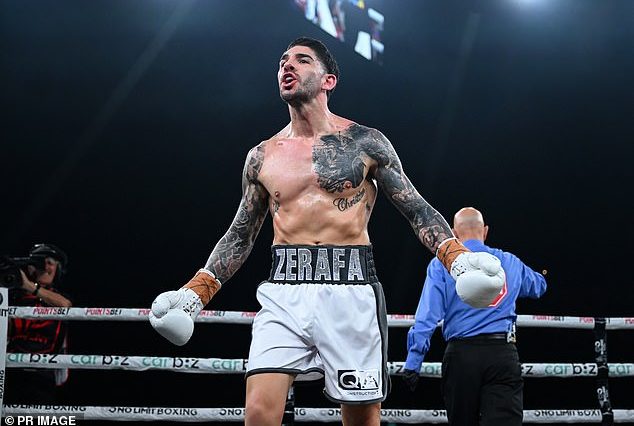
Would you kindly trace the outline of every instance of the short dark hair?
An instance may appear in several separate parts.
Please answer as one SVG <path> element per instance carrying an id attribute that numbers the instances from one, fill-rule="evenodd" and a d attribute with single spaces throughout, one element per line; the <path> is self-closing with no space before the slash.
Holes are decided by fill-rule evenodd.
<path id="1" fill-rule="evenodd" d="M 337 62 L 323 42 L 309 37 L 299 37 L 293 41 L 288 45 L 287 50 L 295 46 L 304 46 L 313 50 L 324 67 L 327 73 L 335 75 L 339 80 L 340 71 Z M 327 91 L 328 98 L 334 89 Z"/>

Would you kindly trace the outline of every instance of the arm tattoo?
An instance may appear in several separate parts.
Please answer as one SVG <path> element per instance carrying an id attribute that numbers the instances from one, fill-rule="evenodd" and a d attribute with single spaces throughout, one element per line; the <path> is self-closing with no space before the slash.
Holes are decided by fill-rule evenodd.
<path id="1" fill-rule="evenodd" d="M 367 129 L 367 135 L 364 149 L 369 156 L 377 161 L 377 168 L 375 174 L 378 185 L 394 205 L 408 220 L 422 243 L 434 253 L 441 242 L 453 236 L 451 229 L 445 219 L 419 194 L 403 171 L 400 160 L 388 139 L 378 131 L 373 129 Z"/>
<path id="2" fill-rule="evenodd" d="M 249 255 L 264 220 L 268 212 L 268 194 L 265 188 L 259 183 L 258 178 L 263 162 L 264 152 L 264 147 L 260 144 L 249 152 L 244 168 L 242 182 L 243 196 L 236 215 L 227 232 L 218 242 L 204 267 L 213 272 L 223 284 L 240 268 Z"/>

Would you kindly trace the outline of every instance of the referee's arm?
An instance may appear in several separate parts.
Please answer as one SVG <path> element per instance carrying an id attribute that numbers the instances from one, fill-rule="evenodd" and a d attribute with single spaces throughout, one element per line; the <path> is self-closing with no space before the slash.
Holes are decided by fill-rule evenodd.
<path id="1" fill-rule="evenodd" d="M 445 311 L 445 297 L 443 293 L 444 284 L 442 264 L 433 260 L 427 268 L 427 274 L 415 316 L 415 321 L 413 326 L 409 330 L 407 338 L 407 346 L 408 352 L 405 369 L 419 371 L 424 358 L 430 346 L 430 340 L 433 333 L 437 327 L 438 321 L 444 317 Z M 441 268 L 434 267 L 436 262 Z"/>

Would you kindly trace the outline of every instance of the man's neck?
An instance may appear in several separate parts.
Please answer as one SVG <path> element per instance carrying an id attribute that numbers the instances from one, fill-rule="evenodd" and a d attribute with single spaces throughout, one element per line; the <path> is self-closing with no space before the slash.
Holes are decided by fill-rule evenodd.
<path id="1" fill-rule="evenodd" d="M 476 240 L 482 243 L 484 242 L 484 240 L 481 235 L 473 234 L 468 234 L 468 233 L 463 235 L 461 234 L 459 238 L 461 241 Z"/>
<path id="2" fill-rule="evenodd" d="M 336 116 L 329 111 L 326 101 L 316 98 L 313 101 L 296 106 L 289 105 L 289 112 L 291 120 L 288 131 L 287 137 L 314 137 L 318 135 L 331 133 L 338 130 L 335 120 Z"/>

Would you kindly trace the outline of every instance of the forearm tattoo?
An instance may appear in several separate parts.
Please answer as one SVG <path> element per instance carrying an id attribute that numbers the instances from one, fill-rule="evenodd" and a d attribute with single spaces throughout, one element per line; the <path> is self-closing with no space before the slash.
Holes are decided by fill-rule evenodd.
<path id="1" fill-rule="evenodd" d="M 207 262 L 205 268 L 213 272 L 221 283 L 226 283 L 242 265 L 250 253 L 268 211 L 268 194 L 264 187 L 257 180 L 263 163 L 264 151 L 263 145 L 259 145 L 250 151 L 244 168 L 242 181 L 243 191 L 243 196 L 236 215 L 228 230 L 216 245 Z"/>
<path id="2" fill-rule="evenodd" d="M 434 253 L 441 242 L 453 236 L 451 229 L 445 219 L 419 194 L 403 171 L 400 160 L 388 139 L 378 131 L 373 129 L 366 129 L 367 135 L 364 139 L 363 147 L 366 153 L 378 163 L 375 175 L 378 185 L 387 197 L 408 220 L 422 243 Z"/>

